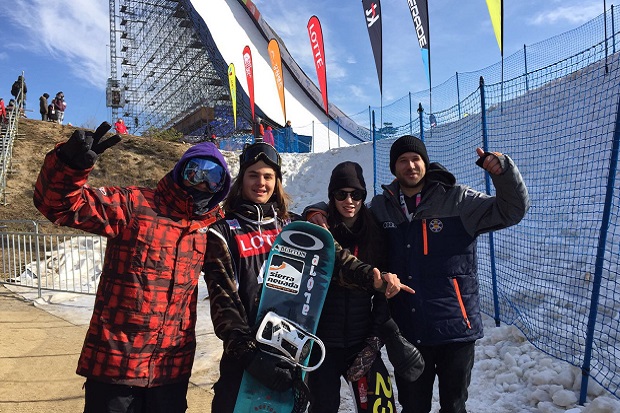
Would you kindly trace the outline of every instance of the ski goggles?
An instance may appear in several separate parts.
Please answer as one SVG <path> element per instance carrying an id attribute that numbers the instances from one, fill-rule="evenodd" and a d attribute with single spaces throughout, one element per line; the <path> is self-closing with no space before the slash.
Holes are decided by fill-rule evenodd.
<path id="1" fill-rule="evenodd" d="M 275 168 L 277 172 L 280 172 L 281 164 L 281 158 L 277 150 L 271 145 L 264 142 L 257 142 L 250 145 L 246 144 L 240 156 L 240 165 L 242 166 L 250 165 L 262 159 L 266 163 Z"/>
<path id="2" fill-rule="evenodd" d="M 363 199 L 365 197 L 366 193 L 365 191 L 361 190 L 346 191 L 344 190 L 337 190 L 332 193 L 335 199 L 339 201 L 342 201 L 346 200 L 349 195 L 353 201 L 359 201 Z"/>
<path id="3" fill-rule="evenodd" d="M 219 191 L 223 188 L 225 182 L 226 172 L 223 166 L 211 159 L 201 158 L 191 158 L 186 164 L 183 171 L 183 179 L 188 181 L 193 186 L 205 183 L 207 187 L 207 191 L 211 193 L 215 193 Z"/>

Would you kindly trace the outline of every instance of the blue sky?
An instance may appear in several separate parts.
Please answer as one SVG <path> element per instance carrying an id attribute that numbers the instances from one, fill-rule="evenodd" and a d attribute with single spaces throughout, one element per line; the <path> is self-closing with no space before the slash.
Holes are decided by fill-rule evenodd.
<path id="1" fill-rule="evenodd" d="M 105 85 L 110 72 L 108 3 L 100 0 L 13 0 L 13 6 L 0 8 L 4 42 L 0 54 L 0 96 L 9 101 L 11 83 L 24 71 L 28 89 L 28 117 L 38 118 L 38 97 L 46 91 L 52 97 L 59 91 L 63 91 L 68 104 L 64 121 L 80 126 L 94 127 L 104 120 L 111 120 L 111 110 L 105 107 Z M 354 1 L 317 0 L 310 2 L 275 0 L 255 0 L 266 20 L 283 39 L 288 49 L 303 69 L 312 79 L 316 79 L 306 27 L 309 18 L 315 14 L 321 21 L 324 36 L 329 100 L 347 113 L 354 114 L 381 103 L 377 77 L 360 0 Z M 431 0 L 429 5 L 433 86 L 439 85 L 457 72 L 475 71 L 500 61 L 500 55 L 484 0 L 468 0 L 462 3 L 451 0 Z M 522 48 L 579 26 L 603 12 L 603 2 L 598 0 L 522 0 L 505 2 L 504 55 L 508 56 Z M 383 0 L 383 105 L 387 104 L 412 92 L 426 89 L 428 85 L 406 0 Z"/>

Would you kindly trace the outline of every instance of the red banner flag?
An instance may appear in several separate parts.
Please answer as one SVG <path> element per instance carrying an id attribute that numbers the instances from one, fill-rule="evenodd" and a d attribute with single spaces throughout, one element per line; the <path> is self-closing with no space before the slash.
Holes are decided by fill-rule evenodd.
<path id="1" fill-rule="evenodd" d="M 307 26 L 309 36 L 319 83 L 323 100 L 324 108 L 327 115 L 329 114 L 326 73 L 324 48 L 322 31 L 319 19 L 315 16 L 312 16 L 309 20 Z"/>
<path id="2" fill-rule="evenodd" d="M 251 51 L 249 46 L 245 46 L 243 53 L 243 58 L 248 88 L 248 93 L 250 100 L 251 111 L 252 119 L 252 124 L 255 120 L 254 89 L 253 69 Z"/>

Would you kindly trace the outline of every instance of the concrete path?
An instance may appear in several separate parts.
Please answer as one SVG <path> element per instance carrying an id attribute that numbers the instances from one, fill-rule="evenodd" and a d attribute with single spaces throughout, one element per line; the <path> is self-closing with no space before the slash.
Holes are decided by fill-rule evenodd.
<path id="1" fill-rule="evenodd" d="M 78 413 L 83 411 L 83 393 L 82 386 L 84 378 L 75 374 L 76 365 L 88 325 L 76 325 L 37 308 L 29 302 L 0 285 L 0 413 L 29 413 L 33 412 L 60 413 Z M 212 396 L 210 389 L 190 383 L 188 395 L 189 413 L 209 413 L 210 407 Z"/>

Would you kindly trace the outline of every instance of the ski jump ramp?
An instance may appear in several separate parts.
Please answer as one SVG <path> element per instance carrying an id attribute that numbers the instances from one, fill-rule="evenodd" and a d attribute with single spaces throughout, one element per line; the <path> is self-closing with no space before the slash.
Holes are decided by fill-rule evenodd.
<path id="1" fill-rule="evenodd" d="M 242 89 L 243 100 L 249 103 L 248 90 L 244 67 L 243 54 L 244 46 L 249 46 L 252 54 L 256 116 L 268 118 L 275 123 L 284 126 L 287 120 L 291 120 L 294 132 L 301 135 L 314 136 L 313 152 L 321 152 L 332 148 L 370 141 L 369 129 L 356 124 L 334 105 L 329 104 L 329 119 L 325 112 L 320 90 L 298 65 L 288 51 L 284 43 L 263 18 L 258 9 L 250 0 L 182 0 L 202 41 L 215 51 L 216 56 L 211 56 L 215 67 L 224 82 L 227 78 L 227 68 L 230 63 L 234 64 L 237 77 L 237 90 Z M 284 117 L 268 51 L 268 43 L 273 37 L 278 41 L 281 54 L 285 94 L 286 120 Z M 310 42 L 307 53 L 311 53 Z"/>

